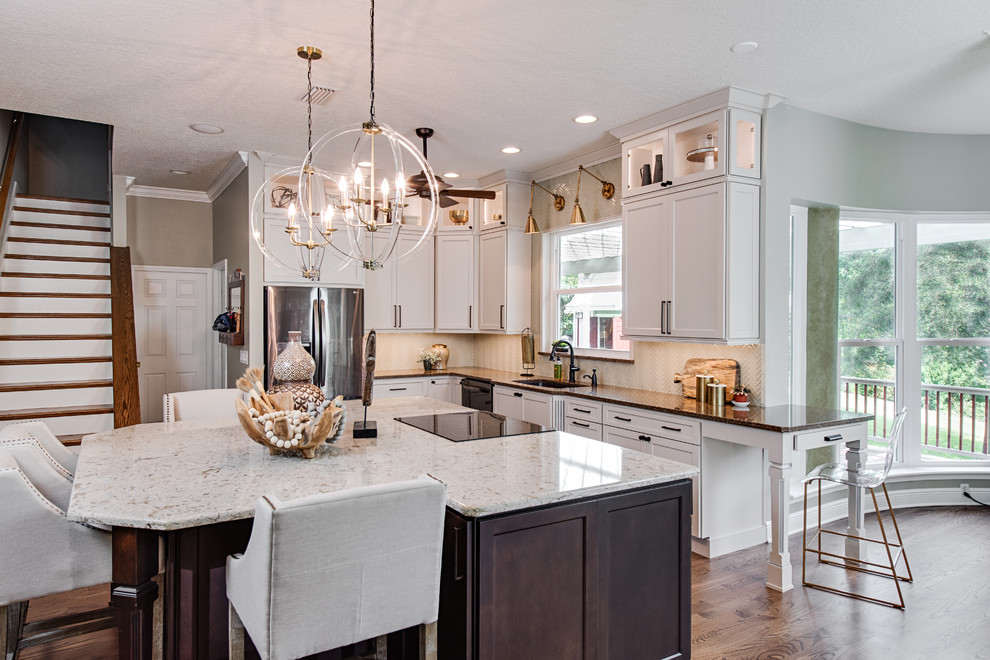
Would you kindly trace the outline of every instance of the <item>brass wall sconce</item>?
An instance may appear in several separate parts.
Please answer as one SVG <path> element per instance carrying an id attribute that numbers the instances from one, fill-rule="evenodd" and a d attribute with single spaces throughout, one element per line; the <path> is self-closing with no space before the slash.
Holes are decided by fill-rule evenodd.
<path id="1" fill-rule="evenodd" d="M 532 180 L 531 183 L 531 195 L 529 212 L 526 223 L 525 234 L 539 234 L 540 230 L 532 214 L 533 199 L 535 188 L 538 187 L 554 197 L 554 209 L 558 211 L 564 210 L 565 202 L 564 198 Z"/>
<path id="2" fill-rule="evenodd" d="M 585 217 L 579 203 L 579 197 L 581 175 L 584 171 L 602 184 L 602 188 L 601 192 L 604 199 L 609 200 L 614 196 L 615 188 L 613 184 L 602 179 L 587 170 L 582 166 L 578 166 L 578 179 L 574 207 L 570 224 L 574 225 L 587 223 Z"/>

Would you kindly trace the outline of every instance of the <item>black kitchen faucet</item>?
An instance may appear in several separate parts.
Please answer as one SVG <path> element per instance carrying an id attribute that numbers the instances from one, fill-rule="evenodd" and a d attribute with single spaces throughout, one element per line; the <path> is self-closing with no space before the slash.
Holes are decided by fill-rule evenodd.
<path id="1" fill-rule="evenodd" d="M 575 359 L 574 348 L 570 342 L 561 339 L 553 342 L 549 358 L 552 362 L 556 356 L 556 352 L 560 345 L 566 345 L 569 350 L 570 359 L 569 370 L 569 375 L 568 382 L 572 383 L 576 383 L 575 374 L 581 369 L 575 365 Z"/>

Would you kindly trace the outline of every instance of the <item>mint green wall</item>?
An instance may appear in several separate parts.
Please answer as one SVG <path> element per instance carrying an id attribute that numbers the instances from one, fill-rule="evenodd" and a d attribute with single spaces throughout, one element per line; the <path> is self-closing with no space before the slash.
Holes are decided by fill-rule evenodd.
<path id="1" fill-rule="evenodd" d="M 841 206 L 883 210 L 929 211 L 990 211 L 990 186 L 987 181 L 990 135 L 950 135 L 901 132 L 867 126 L 816 113 L 782 103 L 766 111 L 764 123 L 764 311 L 765 359 L 764 363 L 765 401 L 769 405 L 789 402 L 789 336 L 788 313 L 790 270 L 790 237 L 789 218 L 791 203 L 813 206 Z"/>

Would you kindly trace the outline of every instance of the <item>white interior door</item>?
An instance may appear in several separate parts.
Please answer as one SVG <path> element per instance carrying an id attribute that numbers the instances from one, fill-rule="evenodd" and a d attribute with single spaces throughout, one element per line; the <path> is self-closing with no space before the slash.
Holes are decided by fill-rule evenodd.
<path id="1" fill-rule="evenodd" d="M 135 326 L 137 358 L 141 366 L 138 371 L 142 422 L 162 422 L 162 397 L 166 393 L 199 389 L 206 389 L 209 369 L 208 342 L 211 338 L 211 321 L 208 317 L 209 281 L 210 269 L 152 267 L 136 266 L 132 269 L 133 279 Z"/>

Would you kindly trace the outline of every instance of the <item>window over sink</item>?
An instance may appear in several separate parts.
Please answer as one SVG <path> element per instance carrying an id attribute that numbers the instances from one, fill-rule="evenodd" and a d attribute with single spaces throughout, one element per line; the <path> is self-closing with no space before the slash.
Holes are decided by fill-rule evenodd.
<path id="1" fill-rule="evenodd" d="M 622 222 L 617 219 L 561 229 L 550 233 L 549 277 L 547 321 L 552 330 L 545 339 L 546 347 L 555 339 L 564 339 L 572 343 L 579 354 L 624 358 L 629 356 L 630 341 L 622 338 Z"/>

